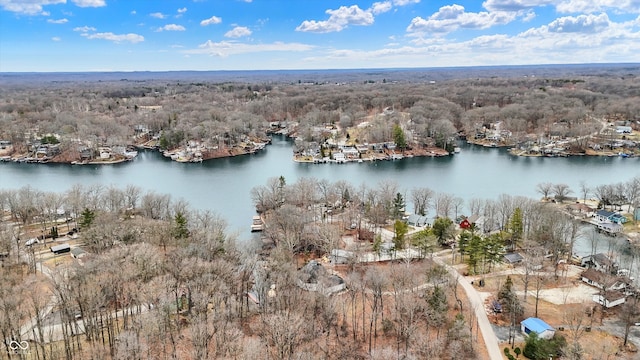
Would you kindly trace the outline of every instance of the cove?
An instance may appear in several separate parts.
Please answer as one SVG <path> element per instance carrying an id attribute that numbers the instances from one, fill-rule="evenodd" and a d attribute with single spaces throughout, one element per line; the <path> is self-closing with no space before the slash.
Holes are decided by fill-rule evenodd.
<path id="1" fill-rule="evenodd" d="M 154 151 L 142 151 L 134 161 L 111 165 L 83 165 L 0 163 L 0 189 L 16 189 L 28 185 L 40 190 L 62 193 L 75 184 L 114 186 L 123 188 L 130 184 L 140 187 L 144 191 L 153 191 L 160 194 L 170 194 L 173 199 L 184 199 L 195 209 L 212 210 L 228 221 L 230 230 L 238 233 L 241 240 L 250 238 L 250 223 L 255 211 L 250 194 L 252 187 L 266 184 L 267 178 L 283 176 L 290 185 L 303 176 L 332 181 L 345 180 L 357 187 L 364 182 L 369 188 L 385 180 L 396 181 L 408 201 L 411 188 L 427 187 L 437 192 L 446 192 L 462 198 L 466 201 L 472 198 L 495 199 L 501 194 L 517 195 L 538 198 L 542 196 L 536 192 L 536 185 L 543 182 L 568 184 L 573 191 L 573 196 L 579 196 L 580 181 L 585 181 L 590 187 L 627 181 L 640 174 L 640 158 L 600 157 L 537 158 L 511 156 L 505 149 L 489 148 L 461 143 L 461 153 L 446 157 L 417 157 L 391 161 L 338 164 L 320 164 L 298 163 L 292 161 L 292 141 L 276 135 L 271 145 L 258 154 L 211 160 L 200 163 L 175 163 Z"/>

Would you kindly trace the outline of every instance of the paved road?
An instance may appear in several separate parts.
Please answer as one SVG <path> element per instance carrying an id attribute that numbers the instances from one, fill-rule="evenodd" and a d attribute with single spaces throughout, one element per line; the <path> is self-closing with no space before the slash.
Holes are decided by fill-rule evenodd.
<path id="1" fill-rule="evenodd" d="M 440 265 L 446 268 L 449 273 L 455 278 L 465 291 L 470 302 L 470 306 L 474 309 L 478 323 L 479 328 L 482 333 L 490 360 L 502 360 L 503 356 L 499 346 L 498 339 L 488 318 L 484 306 L 484 302 L 475 288 L 471 285 L 467 279 L 459 274 L 456 269 L 446 264 L 439 256 L 434 256 L 433 260 Z M 393 237 L 393 232 L 385 229 L 381 229 L 381 234 L 384 241 L 389 242 Z M 450 253 L 450 250 L 445 250 L 441 253 Z M 413 231 L 414 232 L 421 230 L 421 228 Z"/>
<path id="2" fill-rule="evenodd" d="M 469 281 L 458 273 L 456 269 L 448 265 L 441 259 L 437 257 L 433 257 L 434 261 L 447 269 L 450 274 L 455 278 L 465 291 L 469 300 L 471 307 L 474 309 L 478 323 L 479 328 L 482 333 L 490 360 L 502 360 L 503 358 L 499 345 L 498 340 L 486 314 L 483 301 L 478 293 L 469 282 Z"/>

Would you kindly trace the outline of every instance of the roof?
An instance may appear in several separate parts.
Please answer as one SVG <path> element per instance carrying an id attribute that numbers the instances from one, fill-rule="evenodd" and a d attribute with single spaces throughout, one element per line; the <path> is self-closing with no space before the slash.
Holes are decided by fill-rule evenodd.
<path id="1" fill-rule="evenodd" d="M 522 325 L 528 329 L 539 334 L 540 334 L 547 330 L 554 331 L 555 329 L 542 320 L 538 318 L 533 317 L 529 317 L 521 322 Z"/>
<path id="2" fill-rule="evenodd" d="M 62 244 L 60 245 L 53 246 L 49 249 L 53 252 L 61 251 L 70 248 L 69 244 Z"/>
<path id="3" fill-rule="evenodd" d="M 582 260 L 582 263 L 590 262 L 599 264 L 601 266 L 614 266 L 615 264 L 606 254 L 602 253 L 597 253 L 599 254 L 585 256 Z"/>
<path id="4" fill-rule="evenodd" d="M 524 259 L 523 256 L 518 253 L 508 253 L 504 255 L 504 258 L 511 264 L 520 262 Z"/>
<path id="5" fill-rule="evenodd" d="M 72 249 L 71 250 L 70 252 L 74 255 L 81 255 L 86 253 L 86 251 L 81 248 L 77 247 Z"/>
<path id="6" fill-rule="evenodd" d="M 592 268 L 590 268 L 586 270 L 581 274 L 581 277 L 592 281 L 596 283 L 600 283 L 604 280 L 602 279 L 603 275 L 604 274 Z"/>
<path id="7" fill-rule="evenodd" d="M 467 220 L 470 224 L 474 224 L 479 220 L 480 216 L 478 214 L 474 214 L 467 218 Z"/>
<path id="8" fill-rule="evenodd" d="M 600 216 L 606 217 L 608 218 L 610 216 L 615 214 L 616 213 L 606 210 L 599 210 L 595 213 Z"/>

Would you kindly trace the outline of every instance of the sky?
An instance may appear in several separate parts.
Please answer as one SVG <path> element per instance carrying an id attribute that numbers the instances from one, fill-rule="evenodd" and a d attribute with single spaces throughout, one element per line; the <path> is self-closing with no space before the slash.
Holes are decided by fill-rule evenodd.
<path id="1" fill-rule="evenodd" d="M 192 70 L 267 70 L 389 68 L 596 63 L 640 63 L 640 0 L 393 0 L 371 1 L 347 0 L 0 0 L 0 72 L 165 71 Z"/>

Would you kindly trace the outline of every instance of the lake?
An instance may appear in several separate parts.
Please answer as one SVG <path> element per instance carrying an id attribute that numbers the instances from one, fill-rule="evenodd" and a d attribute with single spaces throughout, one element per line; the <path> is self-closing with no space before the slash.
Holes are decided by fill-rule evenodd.
<path id="1" fill-rule="evenodd" d="M 249 226 L 255 211 L 250 196 L 250 190 L 257 185 L 265 185 L 268 178 L 284 176 L 289 185 L 302 177 L 313 177 L 330 181 L 345 180 L 357 186 L 363 183 L 371 187 L 384 180 L 392 180 L 398 183 L 401 191 L 406 193 L 405 199 L 409 199 L 410 189 L 417 187 L 427 187 L 437 192 L 447 192 L 467 200 L 472 198 L 495 199 L 501 194 L 519 195 L 536 198 L 542 197 L 536 191 L 536 185 L 542 182 L 564 183 L 570 186 L 576 196 L 579 192 L 579 183 L 584 180 L 589 186 L 622 182 L 640 175 L 640 158 L 597 157 L 541 158 L 517 157 L 508 154 L 506 150 L 461 144 L 462 152 L 453 156 L 436 158 L 426 157 L 368 163 L 326 164 L 296 163 L 292 161 L 292 142 L 286 138 L 275 136 L 272 144 L 259 154 L 211 160 L 200 163 L 175 163 L 154 151 L 142 151 L 134 161 L 115 165 L 84 165 L 0 163 L 0 189 L 17 189 L 26 185 L 45 191 L 64 192 L 75 183 L 113 185 L 123 188 L 130 184 L 138 186 L 144 190 L 171 195 L 173 199 L 185 199 L 193 208 L 213 210 L 227 220 L 231 230 L 238 232 L 240 239 L 250 238 Z"/>

